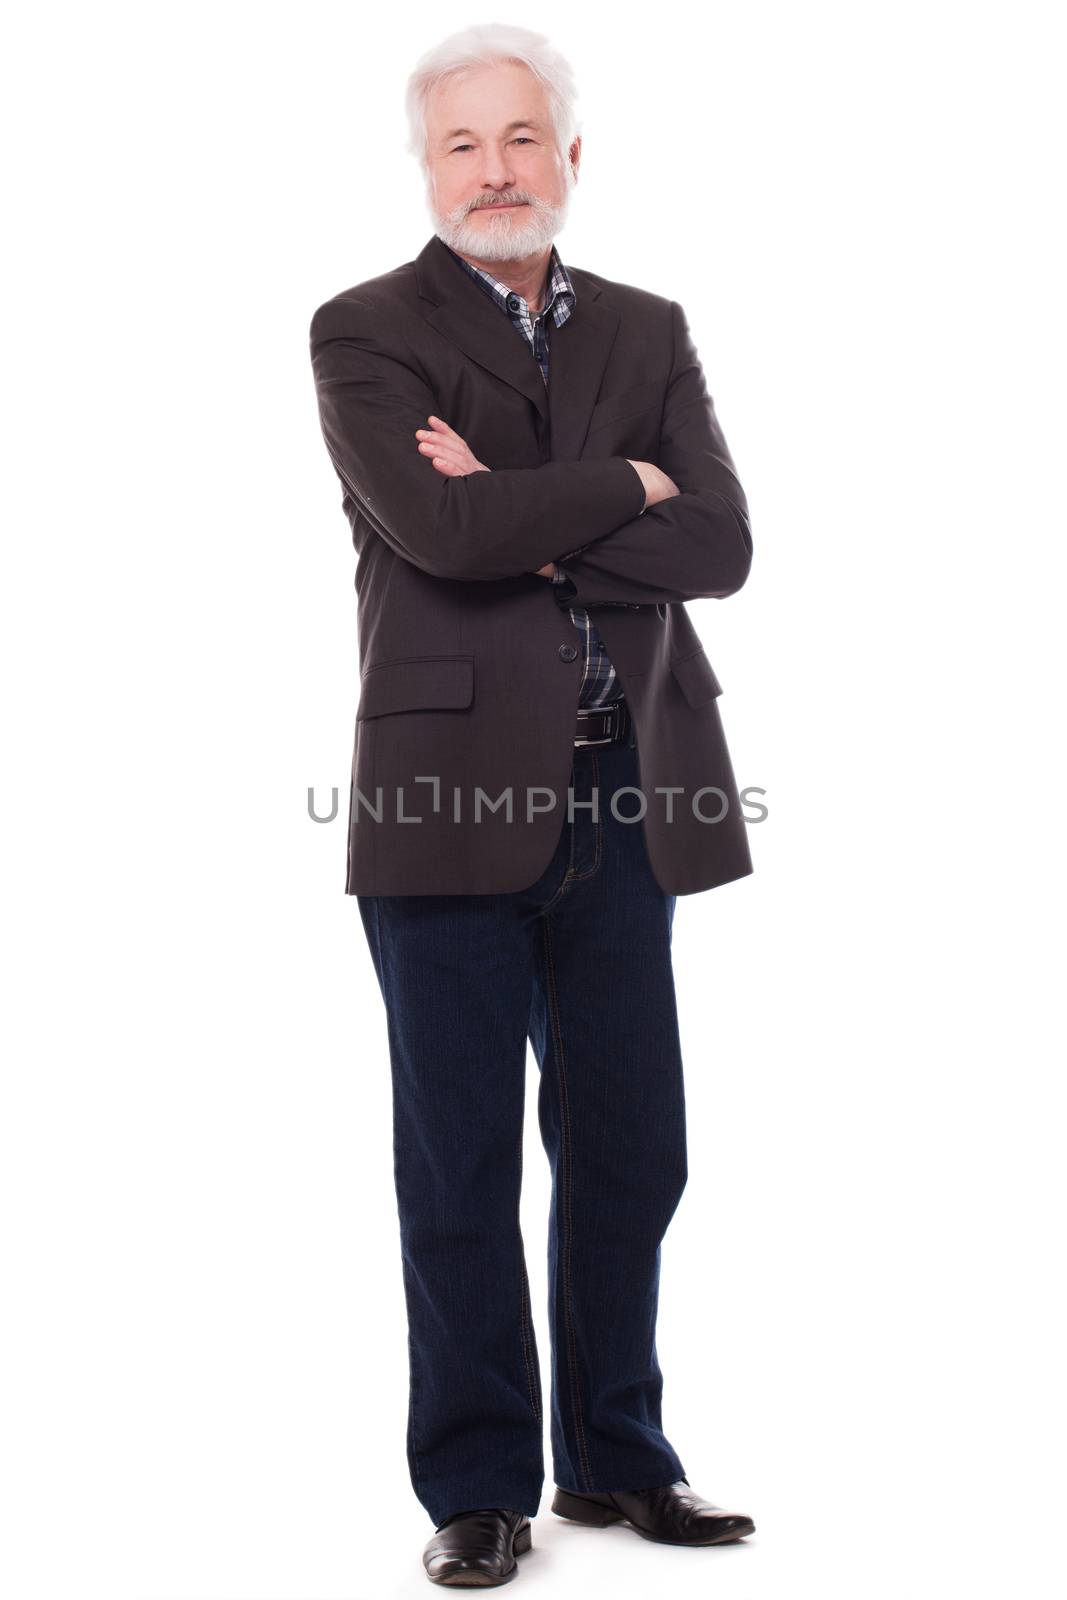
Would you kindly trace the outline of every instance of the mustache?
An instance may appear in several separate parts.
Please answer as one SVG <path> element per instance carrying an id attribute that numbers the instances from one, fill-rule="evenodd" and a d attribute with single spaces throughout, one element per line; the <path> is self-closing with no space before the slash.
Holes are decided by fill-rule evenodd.
<path id="1" fill-rule="evenodd" d="M 498 196 L 493 200 L 481 200 L 473 202 L 468 208 L 468 212 L 477 209 L 492 208 L 497 205 L 537 205 L 536 198 L 520 192 L 513 195 Z"/>

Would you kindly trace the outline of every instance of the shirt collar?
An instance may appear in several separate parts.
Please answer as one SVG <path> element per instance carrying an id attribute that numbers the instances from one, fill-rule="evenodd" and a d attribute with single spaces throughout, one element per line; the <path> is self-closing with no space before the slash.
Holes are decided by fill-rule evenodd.
<path id="1" fill-rule="evenodd" d="M 460 264 L 504 310 L 531 318 L 535 315 L 545 315 L 550 309 L 557 327 L 565 321 L 576 301 L 576 294 L 573 283 L 553 243 L 546 276 L 548 284 L 545 304 L 540 313 L 532 313 L 526 300 L 486 270 L 475 266 L 450 247 L 445 246 Z"/>

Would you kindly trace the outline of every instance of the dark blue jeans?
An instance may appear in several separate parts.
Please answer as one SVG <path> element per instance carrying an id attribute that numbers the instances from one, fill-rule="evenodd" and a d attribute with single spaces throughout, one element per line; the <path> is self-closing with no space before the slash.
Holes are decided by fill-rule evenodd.
<path id="1" fill-rule="evenodd" d="M 541 1382 L 519 1217 L 528 1036 L 539 1064 L 539 1124 L 552 1175 L 548 1252 L 552 1451 L 555 1483 L 579 1492 L 665 1485 L 686 1475 L 661 1423 L 662 1378 L 655 1342 L 661 1242 L 687 1180 L 684 1090 L 670 946 L 675 903 L 651 874 L 640 821 L 617 820 L 610 805 L 614 790 L 639 783 L 635 750 L 625 744 L 575 749 L 571 781 L 577 807 L 543 876 L 526 889 L 492 896 L 357 896 L 386 1009 L 393 1085 L 394 1161 L 408 1327 L 410 1378 L 407 1448 L 412 1487 L 436 1526 L 455 1511 L 496 1506 L 537 1514 L 544 1480 Z M 635 817 L 640 796 L 628 793 L 614 802 L 620 817 Z M 584 806 L 598 789 L 599 821 Z"/>

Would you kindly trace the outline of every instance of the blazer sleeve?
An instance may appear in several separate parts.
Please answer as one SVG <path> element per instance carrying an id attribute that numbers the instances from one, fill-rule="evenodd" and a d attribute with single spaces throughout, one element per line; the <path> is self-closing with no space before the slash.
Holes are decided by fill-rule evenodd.
<path id="1" fill-rule="evenodd" d="M 434 576 L 466 580 L 495 580 L 535 571 L 582 540 L 610 531 L 639 514 L 646 496 L 635 468 L 622 456 L 590 462 L 549 462 L 536 467 L 485 471 L 446 478 L 418 448 L 415 432 L 441 407 L 412 351 L 380 312 L 354 299 L 328 301 L 317 309 L 310 325 L 310 351 L 322 433 L 337 474 L 372 527 L 402 557 Z"/>
<path id="2" fill-rule="evenodd" d="M 683 308 L 673 301 L 673 360 L 661 425 L 660 448 L 656 463 L 679 486 L 680 494 L 659 503 L 606 534 L 595 536 L 580 552 L 566 559 L 566 573 L 574 589 L 563 593 L 572 605 L 669 603 L 699 598 L 728 596 L 742 587 L 750 571 L 752 544 L 747 502 L 717 418 Z"/>

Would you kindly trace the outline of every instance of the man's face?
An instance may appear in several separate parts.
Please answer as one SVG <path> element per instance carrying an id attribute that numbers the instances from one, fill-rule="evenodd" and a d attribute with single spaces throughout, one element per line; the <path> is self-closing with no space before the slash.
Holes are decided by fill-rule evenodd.
<path id="1" fill-rule="evenodd" d="M 458 252 L 484 262 L 516 260 L 535 254 L 549 246 L 564 224 L 580 157 L 580 138 L 575 138 L 567 163 L 558 154 L 545 90 L 533 74 L 521 64 L 505 63 L 450 75 L 434 88 L 428 106 L 427 197 L 439 237 Z"/>

